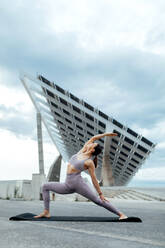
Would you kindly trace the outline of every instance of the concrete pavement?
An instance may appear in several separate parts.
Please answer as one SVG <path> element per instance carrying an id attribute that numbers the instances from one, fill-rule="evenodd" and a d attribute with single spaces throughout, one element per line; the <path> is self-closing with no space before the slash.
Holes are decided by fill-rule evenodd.
<path id="1" fill-rule="evenodd" d="M 137 216 L 141 218 L 143 222 L 141 223 L 116 223 L 112 222 L 108 223 L 86 222 L 35 222 L 25 221 L 21 222 L 11 221 L 8 220 L 11 216 L 25 212 L 40 213 L 43 209 L 43 201 L 24 201 L 4 200 L 0 200 L 0 248 L 33 248 L 50 248 L 54 247 L 59 248 L 86 247 L 93 248 L 98 247 L 103 248 L 107 247 L 138 248 L 152 248 L 165 247 L 165 203 L 156 201 L 149 202 L 141 200 L 137 201 L 131 200 L 120 200 L 112 199 L 111 202 L 114 206 L 129 216 Z M 51 203 L 51 215 L 55 215 L 96 216 L 114 216 L 114 214 L 90 202 L 72 202 L 56 201 Z"/>

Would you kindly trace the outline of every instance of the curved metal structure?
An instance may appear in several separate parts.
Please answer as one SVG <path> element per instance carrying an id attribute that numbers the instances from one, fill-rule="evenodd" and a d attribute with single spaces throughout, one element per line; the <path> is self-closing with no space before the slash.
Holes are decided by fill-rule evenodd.
<path id="1" fill-rule="evenodd" d="M 29 74 L 21 73 L 20 78 L 36 109 L 41 114 L 43 123 L 44 123 L 52 140 L 60 153 L 64 161 L 68 161 L 69 157 L 80 150 L 83 145 L 88 139 L 97 134 L 100 134 L 106 132 L 114 132 L 118 133 L 118 136 L 109 140 L 102 139 L 97 142 L 104 148 L 102 153 L 98 159 L 98 167 L 96 171 L 97 178 L 101 180 L 104 175 L 102 164 L 103 158 L 109 157 L 108 164 L 104 165 L 105 167 L 110 165 L 113 178 L 113 185 L 120 186 L 127 185 L 135 174 L 141 167 L 151 152 L 154 150 L 155 144 L 150 141 L 106 114 L 69 92 L 65 90 L 53 82 L 51 82 L 42 76 L 33 77 Z"/>

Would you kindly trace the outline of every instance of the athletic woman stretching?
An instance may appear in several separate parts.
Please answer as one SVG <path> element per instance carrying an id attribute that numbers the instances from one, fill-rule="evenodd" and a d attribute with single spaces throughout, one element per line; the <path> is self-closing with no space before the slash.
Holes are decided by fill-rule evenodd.
<path id="1" fill-rule="evenodd" d="M 49 182 L 44 184 L 42 188 L 43 192 L 44 208 L 44 212 L 39 215 L 35 216 L 34 218 L 46 217 L 50 217 L 49 209 L 49 205 L 50 201 L 49 190 L 60 194 L 70 194 L 75 192 L 87 198 L 96 204 L 103 207 L 121 217 L 118 219 L 125 219 L 128 217 L 121 212 L 120 212 L 106 199 L 101 191 L 100 187 L 95 174 L 95 169 L 97 166 L 97 155 L 100 154 L 102 149 L 98 143 L 93 142 L 105 136 L 117 136 L 117 133 L 105 133 L 98 135 L 94 136 L 88 141 L 85 144 L 81 150 L 70 158 L 67 169 L 67 173 L 65 183 L 55 182 Z M 90 175 L 93 183 L 99 196 L 93 192 L 91 188 L 86 184 L 81 176 L 81 171 L 88 170 Z"/>

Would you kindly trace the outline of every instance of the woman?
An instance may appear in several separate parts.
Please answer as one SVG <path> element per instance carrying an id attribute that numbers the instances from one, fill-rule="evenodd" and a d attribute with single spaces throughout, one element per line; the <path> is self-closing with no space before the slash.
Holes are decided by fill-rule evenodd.
<path id="1" fill-rule="evenodd" d="M 81 150 L 77 154 L 73 155 L 69 161 L 67 169 L 67 174 L 66 178 L 65 183 L 53 182 L 49 182 L 44 184 L 42 189 L 43 189 L 44 210 L 41 214 L 34 217 L 35 218 L 45 217 L 50 218 L 49 205 L 50 201 L 49 190 L 60 194 L 65 194 L 78 193 L 83 196 L 87 198 L 96 204 L 103 207 L 121 217 L 118 219 L 125 219 L 128 217 L 119 211 L 106 199 L 101 191 L 100 187 L 95 174 L 95 169 L 97 166 L 97 155 L 101 153 L 101 148 L 99 144 L 93 142 L 106 136 L 117 136 L 117 133 L 103 133 L 105 134 L 100 134 L 92 137 L 89 141 L 87 141 Z M 99 197 L 92 191 L 90 187 L 86 184 L 81 176 L 81 171 L 85 171 L 83 170 L 88 170 Z"/>

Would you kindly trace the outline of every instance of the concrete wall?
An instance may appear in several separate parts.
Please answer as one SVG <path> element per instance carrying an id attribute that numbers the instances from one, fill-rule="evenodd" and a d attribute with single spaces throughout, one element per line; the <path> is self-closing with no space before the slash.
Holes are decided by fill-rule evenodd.
<path id="1" fill-rule="evenodd" d="M 4 181 L 0 181 L 0 198 L 6 199 L 19 198 L 31 199 L 31 190 L 32 192 L 31 184 L 31 180 L 8 180 Z"/>
<path id="2" fill-rule="evenodd" d="M 22 189 L 22 193 L 23 199 L 28 200 L 32 200 L 32 184 L 31 180 L 23 180 Z"/>
<path id="3" fill-rule="evenodd" d="M 45 175 L 37 174 L 32 174 L 32 180 L 12 180 L 0 181 L 0 198 L 5 199 L 15 199 L 34 200 L 41 200 L 42 185 L 47 182 Z M 84 180 L 93 191 L 96 192 L 96 191 L 92 183 L 91 178 L 89 175 L 84 172 L 82 172 L 82 176 Z M 77 194 L 73 194 L 75 195 L 71 195 L 70 194 L 69 199 L 81 200 L 79 199 L 86 201 L 87 199 Z M 65 199 L 66 195 L 62 195 L 56 194 L 57 198 L 61 199 Z M 50 197 L 52 200 L 52 193 L 50 190 Z"/>
<path id="4" fill-rule="evenodd" d="M 32 175 L 32 180 L 12 180 L 0 181 L 0 198 L 5 199 L 14 199 L 18 198 L 26 200 L 30 200 L 34 199 L 39 200 L 40 198 L 41 188 L 44 182 L 46 182 L 45 175 L 35 174 Z"/>

